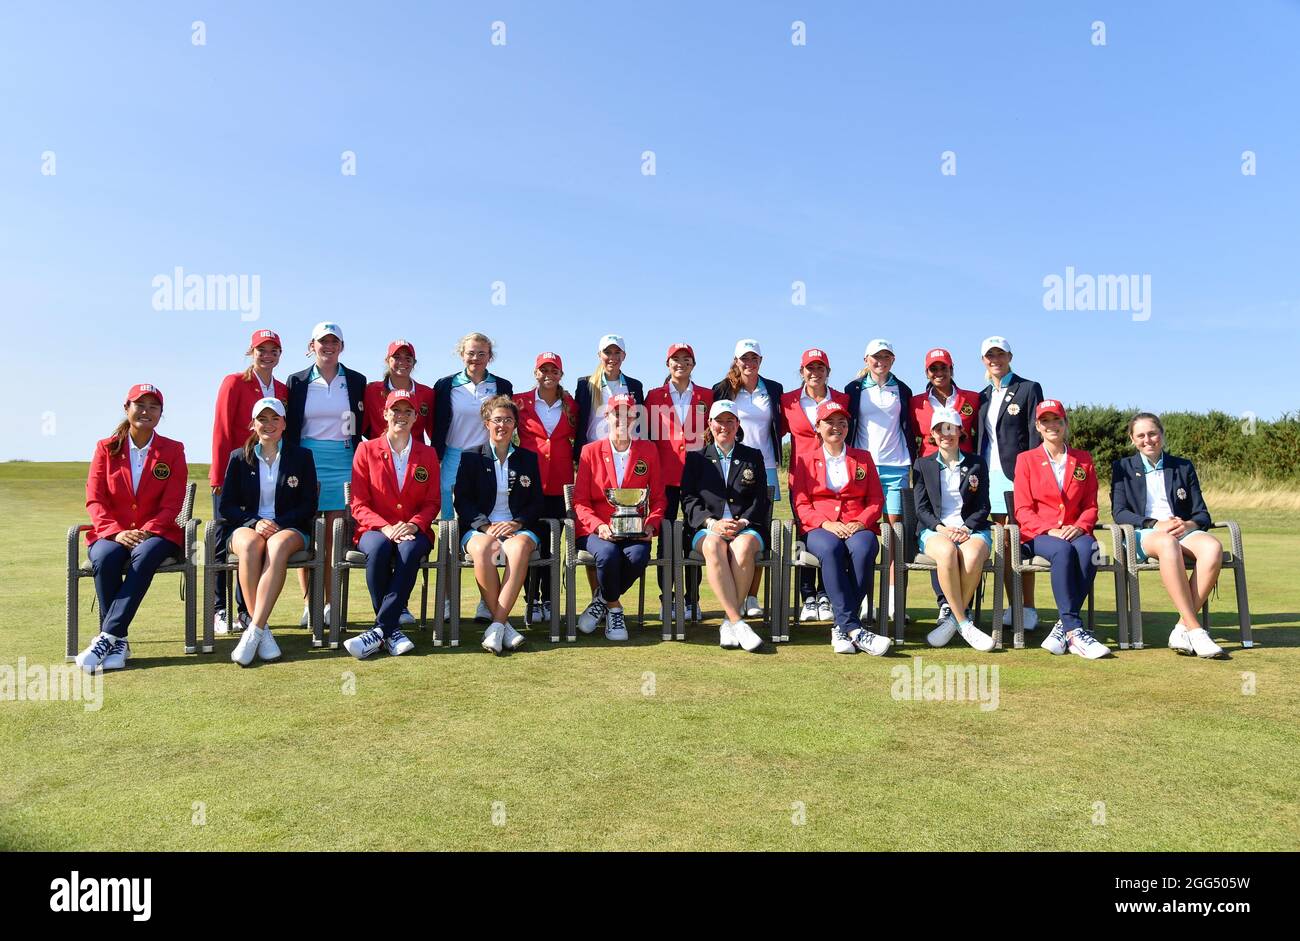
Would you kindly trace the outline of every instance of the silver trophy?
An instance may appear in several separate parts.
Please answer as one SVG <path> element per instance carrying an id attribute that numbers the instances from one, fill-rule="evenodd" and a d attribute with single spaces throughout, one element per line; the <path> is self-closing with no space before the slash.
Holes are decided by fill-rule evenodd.
<path id="1" fill-rule="evenodd" d="M 645 516 L 648 510 L 648 488 L 606 488 L 605 496 L 615 511 L 609 523 L 614 539 L 639 539 L 645 535 Z"/>

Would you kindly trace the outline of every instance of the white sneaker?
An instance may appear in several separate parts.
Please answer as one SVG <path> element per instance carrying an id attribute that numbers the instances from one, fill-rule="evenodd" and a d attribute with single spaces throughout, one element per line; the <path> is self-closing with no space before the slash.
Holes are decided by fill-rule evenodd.
<path id="1" fill-rule="evenodd" d="M 1049 634 L 1040 645 L 1054 655 L 1064 655 L 1067 651 L 1067 637 L 1062 622 L 1058 620 Z"/>
<path id="2" fill-rule="evenodd" d="M 891 644 L 890 639 L 886 636 L 876 634 L 864 628 L 858 628 L 850 636 L 853 643 L 860 650 L 874 656 L 881 656 L 889 651 Z"/>
<path id="3" fill-rule="evenodd" d="M 616 641 L 628 641 L 628 634 L 622 608 L 614 609 L 607 609 L 605 635 L 607 640 Z"/>
<path id="4" fill-rule="evenodd" d="M 526 638 L 519 632 L 507 621 L 504 624 L 504 635 L 503 642 L 505 647 L 512 650 L 518 649 L 524 643 Z"/>
<path id="5" fill-rule="evenodd" d="M 357 636 L 344 641 L 344 647 L 347 652 L 359 660 L 365 659 L 378 650 L 384 644 L 382 634 L 378 628 L 374 627 L 369 629 Z"/>
<path id="6" fill-rule="evenodd" d="M 1191 643 L 1188 639 L 1188 632 L 1185 626 L 1179 621 L 1172 630 L 1168 640 L 1168 647 L 1183 655 L 1194 655 L 1195 651 Z"/>
<path id="7" fill-rule="evenodd" d="M 755 652 L 762 646 L 762 640 L 745 621 L 739 621 L 732 624 L 733 639 L 738 643 L 741 648 L 748 652 Z"/>
<path id="8" fill-rule="evenodd" d="M 476 608 L 475 617 L 475 621 L 486 622 L 492 622 L 492 615 L 490 610 L 484 601 L 480 600 Z"/>
<path id="9" fill-rule="evenodd" d="M 1071 632 L 1068 636 L 1068 644 L 1070 653 L 1080 656 L 1086 659 L 1093 660 L 1107 656 L 1110 652 L 1108 648 L 1097 640 L 1084 628 L 1080 627 Z"/>
<path id="10" fill-rule="evenodd" d="M 816 597 L 810 597 L 804 601 L 799 617 L 799 622 L 802 623 L 818 621 L 821 617 L 819 606 Z"/>
<path id="11" fill-rule="evenodd" d="M 118 638 L 106 632 L 100 632 L 88 647 L 75 657 L 75 662 L 87 673 L 92 673 L 101 666 L 103 662 L 115 648 Z"/>
<path id="12" fill-rule="evenodd" d="M 927 643 L 933 647 L 941 647 L 946 646 L 957 632 L 959 627 L 956 619 L 953 615 L 950 607 L 946 603 L 941 606 L 935 629 L 927 634 Z"/>
<path id="13" fill-rule="evenodd" d="M 384 645 L 388 653 L 393 656 L 400 656 L 413 650 L 415 646 L 413 642 L 400 630 L 394 630 L 390 634 L 384 641 Z"/>
<path id="14" fill-rule="evenodd" d="M 720 646 L 725 649 L 735 649 L 740 646 L 734 635 L 732 622 L 723 619 L 720 626 Z"/>
<path id="15" fill-rule="evenodd" d="M 487 651 L 498 654 L 501 652 L 504 638 L 505 625 L 499 622 L 492 622 L 484 632 L 483 638 L 480 645 Z"/>
<path id="16" fill-rule="evenodd" d="M 243 631 L 231 655 L 231 661 L 243 666 L 249 666 L 254 659 L 260 644 L 261 634 L 261 629 L 254 624 Z"/>
<path id="17" fill-rule="evenodd" d="M 1024 614 L 1024 630 L 1028 632 L 1036 630 L 1039 625 L 1039 618 L 1036 609 L 1032 607 L 1026 607 L 1023 612 Z"/>
<path id="18" fill-rule="evenodd" d="M 855 654 L 859 649 L 839 625 L 835 625 L 832 629 L 831 634 L 831 644 L 834 652 L 838 654 Z"/>
<path id="19" fill-rule="evenodd" d="M 416 624 L 416 620 L 408 608 L 403 610 L 399 617 L 399 626 L 411 626 Z"/>
<path id="20" fill-rule="evenodd" d="M 580 616 L 577 625 L 580 631 L 586 634 L 594 632 L 598 624 L 605 619 L 608 608 L 602 599 L 593 599 Z"/>
<path id="21" fill-rule="evenodd" d="M 832 621 L 834 617 L 833 609 L 828 597 L 825 593 L 820 593 L 817 598 L 818 608 L 818 619 L 821 621 Z"/>
<path id="22" fill-rule="evenodd" d="M 755 595 L 747 595 L 742 606 L 742 614 L 746 617 L 761 617 L 763 614 L 763 610 L 759 601 Z"/>
<path id="23" fill-rule="evenodd" d="M 281 657 L 281 651 L 276 642 L 269 627 L 265 627 L 261 629 L 259 641 L 257 647 L 257 656 L 264 661 L 272 661 Z"/>
<path id="24" fill-rule="evenodd" d="M 958 624 L 958 629 L 963 639 L 974 649 L 985 652 L 992 650 L 994 646 L 993 638 L 988 634 L 984 632 L 968 619 Z"/>
<path id="25" fill-rule="evenodd" d="M 1212 640 L 1204 628 L 1186 631 L 1186 638 L 1190 643 L 1197 656 L 1204 658 L 1215 658 L 1220 656 L 1224 653 L 1223 649 Z M 109 668 L 105 661 L 105 669 Z"/>
<path id="26" fill-rule="evenodd" d="M 126 638 L 121 638 L 101 663 L 102 669 L 106 671 L 111 670 L 124 669 L 130 656 L 129 644 Z"/>
<path id="27" fill-rule="evenodd" d="M 229 623 L 225 611 L 218 611 L 214 613 L 213 626 L 214 635 L 227 635 L 229 632 Z"/>
<path id="28" fill-rule="evenodd" d="M 534 609 L 534 623 L 550 624 L 552 618 L 552 608 L 550 602 L 544 602 Z"/>
<path id="29" fill-rule="evenodd" d="M 310 610 L 309 605 L 305 605 L 298 626 L 304 628 L 309 626 L 310 618 Z M 325 620 L 328 624 L 328 615 L 327 613 Z"/>
<path id="30" fill-rule="evenodd" d="M 702 616 L 700 607 L 698 603 L 686 603 L 684 615 L 684 620 L 688 622 L 697 622 L 702 620 Z"/>

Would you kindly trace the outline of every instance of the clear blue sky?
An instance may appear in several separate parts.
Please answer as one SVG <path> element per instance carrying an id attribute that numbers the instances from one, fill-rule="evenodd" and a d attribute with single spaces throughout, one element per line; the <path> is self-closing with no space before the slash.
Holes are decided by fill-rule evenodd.
<path id="1" fill-rule="evenodd" d="M 1296 408 L 1297 238 L 1300 201 L 1300 4 L 1275 0 L 1219 7 L 1171 2 L 869 3 L 800 1 L 706 3 L 277 4 L 259 3 L 6 4 L 0 10 L 0 265 L 11 404 L 0 421 L 0 459 L 84 459 L 119 418 L 123 391 L 134 381 L 154 381 L 167 395 L 163 432 L 186 442 L 191 461 L 209 460 L 211 410 L 221 376 L 241 368 L 250 326 L 272 327 L 287 341 L 280 378 L 304 366 L 309 326 L 325 318 L 343 324 L 347 364 L 375 378 L 389 338 L 414 339 L 423 383 L 454 371 L 454 338 L 478 328 L 498 339 L 497 370 L 527 388 L 536 352 L 555 348 L 568 365 L 567 387 L 592 368 L 598 336 L 620 330 L 629 340 L 628 374 L 659 383 L 666 345 L 681 337 L 694 343 L 702 382 L 720 379 L 737 337 L 759 337 L 768 374 L 790 382 L 806 345 L 828 349 L 837 388 L 855 374 L 867 339 L 881 334 L 897 344 L 900 376 L 919 387 L 926 347 L 952 348 L 960 386 L 982 388 L 978 341 L 990 333 L 1012 338 L 1018 370 L 1064 401 L 1254 412 L 1265 418 Z M 194 274 L 259 274 L 262 319 L 249 325 L 234 311 L 154 311 L 151 279 L 178 266 Z M 1117 311 L 1044 311 L 1044 276 L 1088 273 L 1151 275 L 1151 319 Z M 807 307 L 790 305 L 791 281 L 807 282 Z M 807 22 L 807 46 L 790 44 L 792 21 Z M 657 176 L 641 175 L 642 151 L 656 151 Z M 509 304 L 492 306 L 490 284 L 505 281 Z M 944 150 L 956 151 L 957 176 L 939 173 Z M 507 46 L 490 44 L 492 21 L 505 21 Z M 1242 151 L 1257 153 L 1257 176 L 1241 174 Z M 357 153 L 357 175 L 340 173 L 342 151 Z M 191 21 L 205 21 L 206 46 L 191 44 Z M 1092 21 L 1105 21 L 1106 46 L 1092 45 Z M 56 175 L 41 174 L 44 152 L 54 152 Z"/>

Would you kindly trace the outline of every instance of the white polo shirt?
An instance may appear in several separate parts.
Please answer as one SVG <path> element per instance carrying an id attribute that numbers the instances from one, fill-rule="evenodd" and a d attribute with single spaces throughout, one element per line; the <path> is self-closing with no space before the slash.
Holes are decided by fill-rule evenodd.
<path id="1" fill-rule="evenodd" d="M 254 446 L 254 452 L 257 460 L 259 479 L 259 498 L 258 515 L 260 519 L 274 520 L 276 514 L 275 509 L 275 493 L 283 447 L 278 447 L 273 461 L 269 463 L 263 457 L 261 443 Z"/>
<path id="2" fill-rule="evenodd" d="M 771 427 L 773 403 L 761 379 L 752 393 L 742 387 L 737 390 L 734 400 L 736 404 L 737 418 L 744 435 L 746 444 L 759 450 L 763 455 L 765 468 L 771 469 L 779 466 L 774 445 L 771 439 Z"/>
<path id="3" fill-rule="evenodd" d="M 399 451 L 395 448 L 391 437 L 387 438 L 393 460 L 399 493 L 404 487 L 413 437 L 413 435 L 408 438 L 406 449 Z"/>
<path id="4" fill-rule="evenodd" d="M 963 503 L 961 469 L 961 457 L 951 466 L 943 461 L 941 454 L 936 454 L 936 458 L 941 468 L 941 502 L 938 515 L 943 526 L 956 527 L 964 526 L 964 519 L 961 512 Z"/>
<path id="5" fill-rule="evenodd" d="M 481 415 L 482 403 L 497 394 L 496 378 L 489 373 L 480 383 L 470 381 L 467 372 L 463 371 L 453 379 L 450 395 L 451 417 L 447 435 L 447 446 L 461 451 L 482 446 L 488 442 L 488 434 Z"/>
<path id="6" fill-rule="evenodd" d="M 492 455 L 496 486 L 496 495 L 494 505 L 489 517 L 490 523 L 507 522 L 513 520 L 508 501 L 509 494 L 508 461 L 510 455 L 515 450 L 512 445 L 508 450 L 505 460 L 497 460 L 495 448 L 492 448 Z"/>
<path id="7" fill-rule="evenodd" d="M 587 437 L 588 442 L 608 438 L 608 422 L 605 412 L 605 404 L 612 395 L 626 393 L 628 389 L 625 380 L 620 374 L 619 378 L 610 384 L 602 374 L 599 402 L 593 397 L 590 414 L 588 418 Z"/>
<path id="8" fill-rule="evenodd" d="M 535 395 L 535 409 L 548 437 L 552 435 L 559 422 L 563 412 L 563 395 L 557 395 L 554 405 L 548 405 L 539 395 Z"/>
<path id="9" fill-rule="evenodd" d="M 838 493 L 848 483 L 847 456 L 847 448 L 843 450 L 839 456 L 832 456 L 823 444 L 822 448 L 826 464 L 826 484 L 832 490 Z"/>
<path id="10" fill-rule="evenodd" d="M 126 440 L 130 448 L 129 453 L 133 491 L 138 491 L 138 485 L 148 458 L 149 451 L 156 435 L 151 434 L 150 438 L 142 448 L 136 448 L 128 431 Z"/>
<path id="11" fill-rule="evenodd" d="M 302 432 L 302 438 L 325 441 L 341 441 L 350 437 L 344 433 L 344 416 L 351 411 L 346 378 L 341 364 L 333 381 L 328 383 L 314 365 L 308 381 Z"/>
<path id="12" fill-rule="evenodd" d="M 619 451 L 611 441 L 611 450 L 615 471 L 615 475 L 618 486 L 622 487 L 631 450 L 631 446 L 630 441 L 627 449 L 623 451 Z"/>
<path id="13" fill-rule="evenodd" d="M 1172 518 L 1174 514 L 1168 499 L 1165 481 L 1164 454 L 1162 453 L 1159 459 L 1153 467 L 1144 456 L 1141 457 L 1145 472 L 1144 478 L 1146 490 L 1143 517 L 1159 521 Z"/>
<path id="14" fill-rule="evenodd" d="M 898 382 L 891 376 L 883 387 L 870 378 L 864 378 L 860 389 L 857 427 L 854 447 L 869 451 L 878 466 L 897 466 L 910 464 L 909 455 L 903 433 L 901 397 L 898 393 Z"/>

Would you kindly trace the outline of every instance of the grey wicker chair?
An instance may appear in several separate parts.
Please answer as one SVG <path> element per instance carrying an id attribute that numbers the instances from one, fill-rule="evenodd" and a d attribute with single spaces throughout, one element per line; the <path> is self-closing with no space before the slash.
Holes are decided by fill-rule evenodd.
<path id="1" fill-rule="evenodd" d="M 937 564 L 933 558 L 920 552 L 918 541 L 919 530 L 915 506 L 915 488 L 908 487 L 901 490 L 903 520 L 893 524 L 895 544 L 897 548 L 896 569 L 897 595 L 902 599 L 895 602 L 895 644 L 902 645 L 904 638 L 904 614 L 907 604 L 907 592 L 910 573 L 914 571 L 932 573 L 937 571 Z M 1002 648 L 1002 626 L 1004 591 L 1002 554 L 1000 549 L 1003 544 L 1003 526 L 993 522 L 991 529 L 993 548 L 981 571 L 993 576 L 992 636 L 996 648 Z M 975 595 L 973 622 L 978 625 L 981 613 L 984 591 L 982 578 Z"/>
<path id="2" fill-rule="evenodd" d="M 784 567 L 781 580 L 784 597 L 781 642 L 790 641 L 790 628 L 800 608 L 799 599 L 793 595 L 798 589 L 798 579 L 795 575 L 795 570 L 807 567 L 820 569 L 820 563 L 816 556 L 807 550 L 804 540 L 798 537 L 793 520 L 783 520 L 784 542 L 786 549 Z M 890 565 L 894 557 L 894 540 L 892 527 L 885 523 L 881 526 L 880 541 L 880 551 L 874 566 L 879 575 L 879 594 L 876 594 L 875 573 L 869 581 L 866 599 L 868 605 L 875 608 L 874 632 L 888 637 L 888 617 L 887 604 L 874 604 L 875 600 L 888 598 L 888 581 Z M 900 637 L 893 639 L 893 644 L 901 644 L 901 626 L 900 622 Z"/>
<path id="3" fill-rule="evenodd" d="M 201 521 L 193 518 L 196 484 L 190 481 L 187 485 L 181 511 L 175 520 L 183 532 L 182 556 L 168 559 L 156 570 L 156 574 L 181 574 L 180 590 L 184 605 L 184 649 L 186 654 L 198 653 L 197 632 L 197 586 L 198 580 L 196 559 L 197 529 Z M 93 528 L 88 524 L 79 524 L 69 528 L 67 534 L 66 601 L 65 622 L 65 658 L 73 661 L 79 652 L 79 588 L 81 578 L 93 578 L 93 567 L 88 557 L 84 561 L 80 558 L 81 534 Z M 104 613 L 101 609 L 99 615 L 101 625 Z"/>
<path id="4" fill-rule="evenodd" d="M 1240 528 L 1236 522 L 1214 523 L 1209 529 L 1227 529 L 1232 547 L 1223 551 L 1221 573 L 1232 570 L 1236 595 L 1241 643 L 1244 648 L 1251 648 L 1253 644 L 1247 589 L 1243 543 Z M 1143 632 L 1139 577 L 1141 572 L 1160 570 L 1159 559 L 1138 563 L 1136 556 L 1136 528 L 1129 524 L 1121 524 L 1124 533 L 1128 599 L 1128 617 L 1132 646 L 1137 649 L 1143 648 Z M 1210 609 L 1208 598 L 1202 610 L 1202 627 L 1208 630 L 1210 626 Z M 1188 569 L 1194 568 L 1194 564 L 1187 564 Z"/>
<path id="5" fill-rule="evenodd" d="M 448 534 L 445 540 L 449 552 L 456 551 L 456 561 L 448 570 L 449 580 L 449 596 L 451 604 L 450 641 L 451 646 L 458 646 L 460 637 L 461 573 L 464 569 L 473 570 L 473 564 L 460 547 L 461 535 L 457 518 L 446 522 Z M 562 559 L 559 551 L 563 530 L 562 522 L 555 520 L 542 520 L 546 524 L 550 546 L 550 556 L 545 558 L 536 546 L 533 550 L 528 561 L 528 569 L 544 569 L 550 582 L 552 600 L 560 598 L 561 570 Z M 560 606 L 558 602 L 553 603 L 549 628 L 551 643 L 560 643 Z M 525 603 L 525 621 L 529 609 Z"/>

